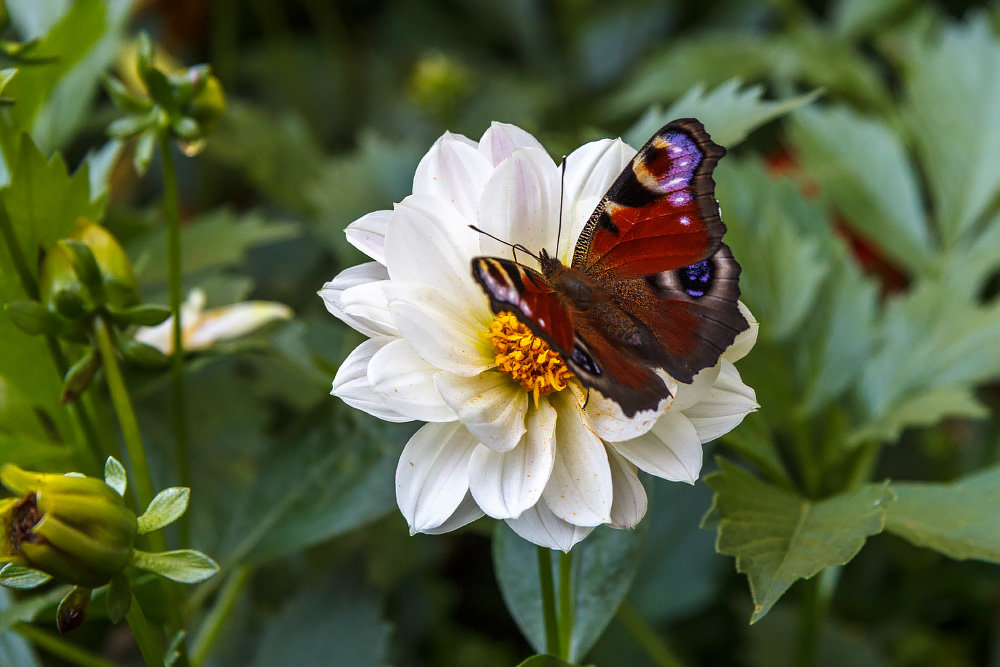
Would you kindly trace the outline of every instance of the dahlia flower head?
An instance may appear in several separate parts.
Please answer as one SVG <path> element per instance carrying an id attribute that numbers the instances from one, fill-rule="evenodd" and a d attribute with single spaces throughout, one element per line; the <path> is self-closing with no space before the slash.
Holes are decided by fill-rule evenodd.
<path id="1" fill-rule="evenodd" d="M 412 533 L 446 533 L 486 515 L 506 521 L 521 537 L 544 547 L 568 551 L 600 524 L 630 529 L 644 517 L 648 500 L 636 469 L 667 480 L 695 483 L 703 463 L 702 445 L 731 430 L 758 407 L 753 389 L 743 383 L 734 365 L 755 343 L 758 325 L 744 305 L 739 305 L 751 327 L 738 336 L 714 367 L 702 370 L 689 385 L 667 379 L 673 396 L 655 409 L 626 418 L 616 402 L 582 386 L 555 351 L 509 313 L 493 314 L 486 294 L 471 276 L 471 259 L 480 255 L 510 257 L 511 248 L 468 227 L 474 225 L 496 237 L 538 251 L 556 252 L 562 194 L 562 231 L 557 258 L 569 266 L 577 237 L 602 197 L 637 151 L 617 138 L 586 143 L 565 158 L 565 175 L 535 137 L 516 126 L 494 122 L 478 142 L 446 131 L 417 165 L 412 194 L 390 209 L 371 212 L 346 227 L 347 240 L 373 260 L 344 270 L 318 292 L 331 313 L 367 337 L 345 360 L 334 377 L 332 394 L 354 407 L 390 422 L 426 421 L 404 446 L 395 475 L 397 503 Z M 533 258 L 519 252 L 516 259 L 538 269 Z"/>

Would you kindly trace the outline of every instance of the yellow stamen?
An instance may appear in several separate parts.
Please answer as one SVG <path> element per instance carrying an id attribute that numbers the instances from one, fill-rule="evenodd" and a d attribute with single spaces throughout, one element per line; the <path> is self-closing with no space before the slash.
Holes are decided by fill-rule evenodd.
<path id="1" fill-rule="evenodd" d="M 489 339 L 496 354 L 495 359 L 499 370 L 509 375 L 520 384 L 532 397 L 536 408 L 540 397 L 566 388 L 567 382 L 573 375 L 557 352 L 550 347 L 547 342 L 536 336 L 510 312 L 500 312 L 491 323 L 489 331 L 482 333 Z"/>

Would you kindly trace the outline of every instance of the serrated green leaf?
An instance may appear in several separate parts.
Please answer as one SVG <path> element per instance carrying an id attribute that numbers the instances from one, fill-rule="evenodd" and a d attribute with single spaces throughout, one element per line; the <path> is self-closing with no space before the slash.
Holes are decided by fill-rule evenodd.
<path id="1" fill-rule="evenodd" d="M 111 622 L 117 624 L 125 617 L 131 605 L 132 597 L 131 587 L 127 578 L 124 574 L 120 574 L 111 580 L 108 588 L 106 600 L 106 605 L 108 617 Z"/>
<path id="2" fill-rule="evenodd" d="M 106 484 L 113 489 L 120 495 L 123 496 L 127 487 L 127 475 L 125 470 L 121 463 L 113 457 L 109 456 L 106 461 L 104 469 L 104 479 Z"/>
<path id="3" fill-rule="evenodd" d="M 1000 526 L 996 519 L 997 507 L 1000 507 L 1000 467 L 995 466 L 950 483 L 894 482 L 890 486 L 897 500 L 887 507 L 885 529 L 919 546 L 933 549 L 955 559 L 971 559 L 1000 563 Z"/>
<path id="4" fill-rule="evenodd" d="M 134 550 L 130 564 L 135 567 L 164 577 L 177 582 L 190 584 L 198 583 L 214 576 L 219 570 L 218 564 L 208 556 L 198 551 L 186 549 L 157 553 L 149 553 L 138 550 Z"/>
<path id="5" fill-rule="evenodd" d="M 720 471 L 706 477 L 705 481 L 716 493 L 713 511 L 718 520 L 717 552 L 736 557 L 737 570 L 747 575 L 755 605 L 750 623 L 760 620 L 795 581 L 812 577 L 826 567 L 845 564 L 853 558 L 862 547 L 867 537 L 882 532 L 884 520 L 884 507 L 893 499 L 887 483 L 869 485 L 858 490 L 818 501 L 813 501 L 772 486 L 724 459 L 719 459 Z"/>
<path id="6" fill-rule="evenodd" d="M 755 129 L 812 101 L 817 95 L 813 93 L 778 101 L 770 101 L 761 99 L 765 87 L 758 85 L 742 88 L 739 79 L 731 79 L 707 93 L 702 85 L 695 86 L 682 98 L 670 106 L 666 111 L 650 110 L 623 136 L 626 142 L 636 147 L 643 145 L 655 131 L 668 122 L 677 118 L 694 117 L 701 121 L 715 142 L 726 147 L 732 147 L 740 143 Z"/>
<path id="7" fill-rule="evenodd" d="M 641 560 L 647 525 L 644 521 L 634 530 L 616 530 L 609 527 L 600 527 L 573 549 L 575 576 L 575 616 L 570 648 L 570 659 L 575 661 L 586 655 L 613 617 L 628 591 Z M 504 523 L 498 523 L 494 532 L 493 551 L 494 569 L 506 604 L 525 637 L 538 652 L 544 651 L 545 638 L 535 545 L 520 538 Z"/>
<path id="8" fill-rule="evenodd" d="M 792 137 L 808 177 L 817 181 L 819 194 L 832 208 L 843 213 L 848 224 L 866 238 L 874 242 L 886 255 L 911 271 L 921 271 L 930 267 L 935 248 L 919 191 L 917 177 L 905 152 L 901 139 L 886 125 L 860 116 L 846 108 L 804 109 L 793 114 Z"/>
<path id="9" fill-rule="evenodd" d="M 985 16 L 974 16 L 962 24 L 947 26 L 935 42 L 916 49 L 908 56 L 906 72 L 906 104 L 904 110 L 934 198 L 936 216 L 945 247 L 955 246 L 970 231 L 993 200 L 1000 186 L 1000 162 L 995 158 L 1000 152 L 1000 126 L 995 121 L 996 109 L 1000 107 L 1000 44 Z"/>
<path id="10" fill-rule="evenodd" d="M 51 577 L 46 573 L 27 567 L 11 563 L 7 563 L 0 571 L 0 585 L 10 589 L 28 590 L 36 588 L 50 581 Z"/>
<path id="11" fill-rule="evenodd" d="M 190 489 L 183 487 L 173 487 L 163 490 L 155 496 L 142 516 L 138 517 L 138 534 L 145 534 L 165 527 L 183 515 L 187 509 L 190 495 Z"/>

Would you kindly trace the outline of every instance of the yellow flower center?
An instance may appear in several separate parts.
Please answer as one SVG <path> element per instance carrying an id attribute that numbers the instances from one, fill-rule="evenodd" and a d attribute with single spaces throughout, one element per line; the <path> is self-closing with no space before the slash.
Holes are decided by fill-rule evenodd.
<path id="1" fill-rule="evenodd" d="M 567 382 L 573 375 L 559 354 L 550 347 L 548 343 L 534 334 L 510 312 L 500 312 L 491 323 L 489 331 L 482 334 L 488 337 L 496 354 L 495 359 L 499 370 L 509 375 L 531 394 L 537 409 L 539 396 L 562 390 L 567 387 Z"/>

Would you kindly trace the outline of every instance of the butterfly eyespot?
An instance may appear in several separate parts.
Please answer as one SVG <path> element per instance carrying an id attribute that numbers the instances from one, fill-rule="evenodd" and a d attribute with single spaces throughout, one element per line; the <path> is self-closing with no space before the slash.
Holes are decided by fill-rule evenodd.
<path id="1" fill-rule="evenodd" d="M 597 376 L 601 375 L 601 369 L 587 352 L 578 344 L 576 344 L 569 360 L 581 370 L 591 375 Z"/>
<path id="2" fill-rule="evenodd" d="M 697 298 L 704 296 L 711 289 L 714 273 L 714 268 L 710 260 L 706 260 L 680 269 L 677 272 L 682 288 L 690 297 Z"/>

